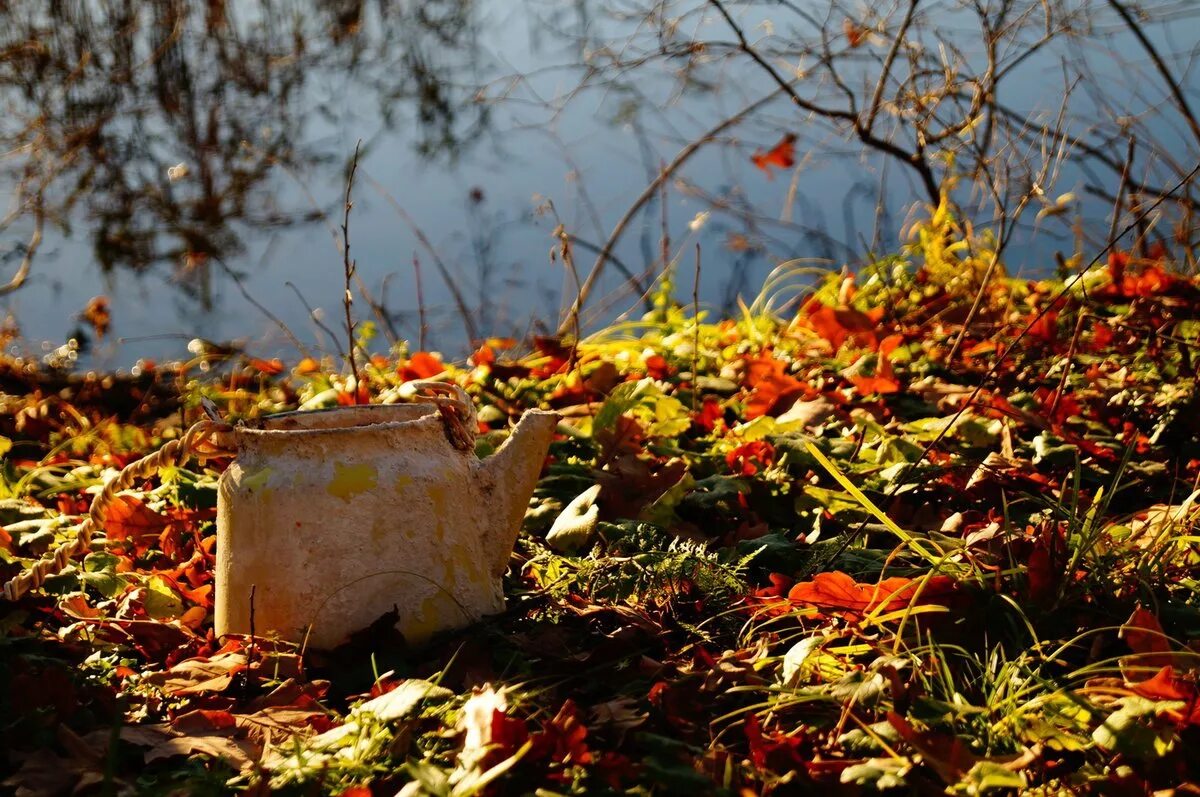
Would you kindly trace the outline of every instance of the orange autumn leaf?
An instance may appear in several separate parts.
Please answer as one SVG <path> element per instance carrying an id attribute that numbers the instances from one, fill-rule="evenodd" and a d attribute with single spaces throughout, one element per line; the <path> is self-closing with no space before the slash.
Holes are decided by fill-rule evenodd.
<path id="1" fill-rule="evenodd" d="M 900 389 L 900 384 L 894 378 L 876 375 L 874 376 L 851 376 L 851 381 L 859 395 L 865 397 L 875 394 L 883 395 L 897 393 Z"/>
<path id="2" fill-rule="evenodd" d="M 320 364 L 314 359 L 310 357 L 304 357 L 297 365 L 294 370 L 299 375 L 306 375 L 318 372 L 320 369 Z"/>
<path id="3" fill-rule="evenodd" d="M 954 582 L 947 576 L 932 576 L 922 587 L 922 581 L 901 577 L 890 577 L 876 584 L 857 582 L 845 572 L 834 571 L 816 574 L 812 580 L 795 584 L 788 592 L 789 600 L 813 606 L 827 613 L 855 616 L 878 610 L 887 611 L 902 609 L 915 600 L 928 603 L 954 589 Z"/>
<path id="4" fill-rule="evenodd" d="M 404 381 L 408 381 L 424 379 L 429 379 L 440 374 L 445 370 L 445 365 L 438 356 L 425 352 L 416 352 L 403 364 L 398 367 L 398 372 Z"/>
<path id="5" fill-rule="evenodd" d="M 1192 702 L 1195 698 L 1195 687 L 1179 678 L 1175 674 L 1174 668 L 1170 666 L 1163 666 L 1153 677 L 1139 682 L 1127 682 L 1127 686 L 1139 695 L 1152 700 Z"/>
<path id="6" fill-rule="evenodd" d="M 1160 668 L 1173 666 L 1174 662 L 1170 643 L 1156 615 L 1148 610 L 1139 606 L 1133 612 L 1128 620 L 1121 626 L 1120 636 L 1136 655 L 1133 663 L 1139 666 Z"/>
<path id="7" fill-rule="evenodd" d="M 758 149 L 751 155 L 751 160 L 756 167 L 764 171 L 769 177 L 773 176 L 772 167 L 777 167 L 782 169 L 791 168 L 795 163 L 795 147 L 796 135 L 792 133 L 786 133 L 776 145 L 769 150 L 765 151 Z"/>
<path id="8" fill-rule="evenodd" d="M 879 345 L 875 330 L 882 315 L 882 307 L 869 314 L 848 307 L 834 308 L 819 302 L 811 302 L 806 306 L 807 312 L 803 319 L 811 329 L 828 342 L 835 351 L 848 341 L 873 349 Z"/>
<path id="9" fill-rule="evenodd" d="M 1129 285 L 1131 279 L 1126 276 L 1126 295 L 1134 295 L 1142 297 L 1153 297 L 1167 292 L 1173 285 L 1175 278 L 1157 265 L 1151 265 L 1146 268 L 1136 277 L 1132 279 L 1132 285 Z"/>
<path id="10" fill-rule="evenodd" d="M 494 351 L 489 345 L 485 344 L 476 349 L 470 356 L 469 361 L 475 365 L 490 365 L 496 363 L 496 356 Z"/>
<path id="11" fill-rule="evenodd" d="M 871 376 L 852 376 L 851 380 L 859 394 L 865 397 L 874 394 L 884 395 L 898 392 L 900 388 L 900 383 L 895 377 L 890 355 L 905 340 L 902 334 L 893 334 L 880 341 L 878 351 L 878 358 L 875 374 Z"/>
<path id="12" fill-rule="evenodd" d="M 843 20 L 843 31 L 851 48 L 857 48 L 866 40 L 871 30 L 848 17 Z"/>
<path id="13" fill-rule="evenodd" d="M 766 355 L 757 359 L 749 359 L 745 361 L 745 369 L 744 385 L 752 389 L 746 401 L 745 417 L 749 420 L 764 415 L 777 414 L 787 409 L 805 390 L 804 385 L 798 380 L 786 373 L 787 363 Z"/>
<path id="14" fill-rule="evenodd" d="M 277 375 L 283 372 L 285 367 L 283 361 L 277 358 L 268 359 L 252 358 L 248 360 L 248 365 L 262 374 L 270 376 Z"/>
<path id="15" fill-rule="evenodd" d="M 129 495 L 118 495 L 109 506 L 106 514 L 104 527 L 109 539 L 117 542 L 132 541 L 136 544 L 149 538 L 157 538 L 169 522 L 168 518 L 152 510 L 137 498 Z"/>

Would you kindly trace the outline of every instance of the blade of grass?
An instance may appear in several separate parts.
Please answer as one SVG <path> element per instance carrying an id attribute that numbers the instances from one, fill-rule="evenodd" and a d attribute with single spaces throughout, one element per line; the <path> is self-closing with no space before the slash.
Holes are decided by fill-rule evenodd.
<path id="1" fill-rule="evenodd" d="M 805 443 L 807 450 L 846 491 L 865 509 L 876 518 L 895 536 L 930 563 L 936 565 L 940 563 L 945 555 L 934 542 L 934 547 L 938 549 L 936 554 L 932 552 L 911 534 L 901 528 L 879 508 L 856 486 L 846 476 L 815 444 L 810 441 Z"/>

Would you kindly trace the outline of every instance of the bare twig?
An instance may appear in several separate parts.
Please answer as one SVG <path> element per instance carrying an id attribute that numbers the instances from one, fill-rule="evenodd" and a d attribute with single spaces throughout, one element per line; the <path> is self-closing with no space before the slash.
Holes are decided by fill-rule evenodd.
<path id="1" fill-rule="evenodd" d="M 41 243 L 44 223 L 44 214 L 40 198 L 34 203 L 34 212 L 35 226 L 29 242 L 26 246 L 24 254 L 19 268 L 8 283 L 0 287 L 0 296 L 4 296 L 12 293 L 21 288 L 27 280 L 30 272 L 33 259 Z"/>
<path id="2" fill-rule="evenodd" d="M 357 404 L 361 386 L 356 357 L 355 324 L 352 317 L 352 282 L 356 269 L 356 264 L 350 257 L 351 244 L 349 233 L 349 223 L 352 206 L 352 189 L 358 165 L 359 154 L 362 141 L 358 140 L 350 166 L 345 189 L 344 212 L 342 227 L 342 246 L 344 277 L 345 282 L 343 302 L 344 306 L 346 330 L 348 341 L 348 359 L 354 381 L 353 403 Z"/>
<path id="3" fill-rule="evenodd" d="M 418 256 L 415 251 L 412 258 L 415 280 L 415 286 L 418 308 L 418 351 L 426 351 L 428 327 L 422 286 L 420 262 Z"/>
<path id="4" fill-rule="evenodd" d="M 696 411 L 699 392 L 697 381 L 698 375 L 698 365 L 700 342 L 700 320 L 699 291 L 701 271 L 701 247 L 698 241 L 695 247 L 695 266 L 693 292 L 693 322 L 694 326 L 691 381 L 692 385 L 692 412 Z"/>
<path id="5" fill-rule="evenodd" d="M 670 163 L 666 165 L 635 200 L 618 222 L 602 247 L 595 263 L 579 289 L 575 302 L 563 323 L 558 327 L 557 334 L 562 335 L 570 331 L 568 324 L 571 314 L 578 314 L 589 296 L 609 257 L 627 227 L 641 209 L 656 193 L 661 183 L 667 179 L 705 145 L 711 142 L 720 134 L 781 95 L 785 92 L 780 87 L 728 117 L 685 146 Z"/>
<path id="6" fill-rule="evenodd" d="M 870 148 L 900 160 L 915 171 L 923 186 L 929 201 L 936 205 L 940 199 L 941 187 L 920 147 L 910 152 L 889 139 L 878 137 L 866 126 L 862 124 L 858 114 L 848 109 L 824 107 L 804 98 L 797 93 L 791 81 L 786 80 L 749 42 L 744 32 L 725 7 L 722 0 L 708 0 L 722 16 L 737 38 L 740 49 L 768 74 L 784 93 L 800 108 L 822 118 L 840 121 L 851 126 L 861 143 Z"/>
<path id="7" fill-rule="evenodd" d="M 1137 21 L 1120 0 L 1108 0 L 1109 4 L 1121 17 L 1151 59 L 1167 86 L 1179 111 L 1183 116 L 1196 139 L 1200 143 L 1200 123 L 1192 110 L 1180 85 L 1157 50 Z"/>
<path id="8" fill-rule="evenodd" d="M 908 9 L 899 29 L 892 41 L 874 90 L 870 105 L 868 107 L 866 119 L 861 122 L 861 130 L 869 135 L 873 129 L 875 121 L 882 103 L 883 94 L 897 55 L 904 43 L 920 0 L 910 0 Z"/>
<path id="9" fill-rule="evenodd" d="M 245 300 L 257 309 L 278 327 L 299 351 L 306 357 L 312 357 L 312 353 L 280 318 L 273 313 L 253 297 L 245 286 L 242 277 L 225 263 L 221 257 L 211 257 L 233 282 Z"/>
<path id="10" fill-rule="evenodd" d="M 326 333 L 330 338 L 340 358 L 345 359 L 346 355 L 345 351 L 342 349 L 339 337 L 322 321 L 317 311 L 307 301 L 296 285 L 292 281 L 288 281 L 284 284 L 293 290 L 309 314 L 310 318 L 319 329 Z"/>
<path id="11" fill-rule="evenodd" d="M 474 342 L 480 338 L 469 307 L 455 277 L 421 228 L 390 193 L 377 181 L 368 174 L 363 175 L 381 196 L 385 198 L 404 222 L 430 256 L 452 297 L 464 326 L 469 341 Z"/>

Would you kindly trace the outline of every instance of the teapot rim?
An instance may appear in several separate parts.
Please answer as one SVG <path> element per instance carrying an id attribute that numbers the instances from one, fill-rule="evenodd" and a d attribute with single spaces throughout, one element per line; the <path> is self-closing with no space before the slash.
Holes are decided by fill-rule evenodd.
<path id="1" fill-rule="evenodd" d="M 293 439 L 297 436 L 312 437 L 368 433 L 440 425 L 437 407 L 431 404 L 411 403 L 398 404 L 370 404 L 334 407 L 309 410 L 296 410 L 264 416 L 238 425 L 235 430 L 239 436 L 243 435 L 262 440 L 279 439 Z M 292 428 L 268 428 L 269 424 L 298 420 L 319 422 L 335 419 L 339 416 L 345 416 L 349 419 L 359 415 L 365 418 L 361 422 L 332 425 L 311 426 L 297 425 Z M 384 416 L 395 415 L 396 419 L 388 420 L 380 418 L 370 419 L 371 415 Z"/>

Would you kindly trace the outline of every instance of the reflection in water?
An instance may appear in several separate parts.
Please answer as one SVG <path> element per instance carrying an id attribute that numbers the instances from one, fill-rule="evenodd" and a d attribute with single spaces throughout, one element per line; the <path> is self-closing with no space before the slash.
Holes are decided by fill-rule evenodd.
<path id="1" fill-rule="evenodd" d="M 476 28 L 470 0 L 434 0 L 417 4 L 398 0 L 326 0 L 317 3 L 294 0 L 102 0 L 66 3 L 17 0 L 0 8 L 0 91 L 6 111 L 0 125 L 0 149 L 8 154 L 2 178 L 15 188 L 8 224 L 25 213 L 35 213 L 63 229 L 85 216 L 96 261 L 105 272 L 124 266 L 141 272 L 159 263 L 172 263 L 181 286 L 209 305 L 209 258 L 227 259 L 241 251 L 244 232 L 294 224 L 321 215 L 309 202 L 284 203 L 271 185 L 274 166 L 301 178 L 315 166 L 340 164 L 342 142 L 319 132 L 336 120 L 337 93 L 321 97 L 319 81 L 336 74 L 361 97 L 375 98 L 384 128 L 398 124 L 397 110 L 411 107 L 420 132 L 415 144 L 425 156 L 452 155 L 488 121 L 482 106 L 467 120 L 459 113 L 475 108 L 454 94 L 477 70 Z M 181 163 L 187 180 L 172 180 L 168 171 Z"/>
<path id="2" fill-rule="evenodd" d="M 814 268 L 852 267 L 896 247 L 914 204 L 933 202 L 945 186 L 965 218 L 982 225 L 1009 220 L 1003 263 L 1045 274 L 1061 253 L 1099 250 L 1113 215 L 1122 226 L 1193 167 L 1200 135 L 1185 128 L 1153 62 L 1105 0 L 937 0 L 875 4 L 849 0 L 569 0 L 11 0 L 0 4 L 0 183 L 13 194 L 0 261 L 1 283 L 29 262 L 30 230 L 44 220 L 45 240 L 28 287 L 5 301 L 33 340 L 58 338 L 94 293 L 110 294 L 114 335 L 171 337 L 169 346 L 136 339 L 137 355 L 172 357 L 179 338 L 265 336 L 248 345 L 283 354 L 279 326 L 311 341 L 340 340 L 318 316 L 341 301 L 340 223 L 348 155 L 363 138 L 352 247 L 359 266 L 360 321 L 373 316 L 383 334 L 461 352 L 472 338 L 560 327 L 581 285 L 594 288 L 580 317 L 585 329 L 639 314 L 668 265 L 689 270 L 698 244 L 706 267 L 696 295 L 719 312 L 731 312 L 779 264 L 804 262 L 792 287 L 801 292 Z M 1188 98 L 1197 90 L 1189 56 L 1200 22 L 1195 0 L 1144 0 L 1147 29 Z M 1176 240 L 1190 253 L 1197 183 L 1161 209 L 1148 230 L 1165 237 L 1176 216 L 1188 221 Z M 574 245 L 576 275 L 545 255 L 560 220 Z M 792 134 L 794 163 L 753 159 Z M 171 273 L 182 290 L 163 290 L 151 279 L 118 281 L 115 275 Z M 1026 207 L 1023 219 L 998 211 Z"/>

